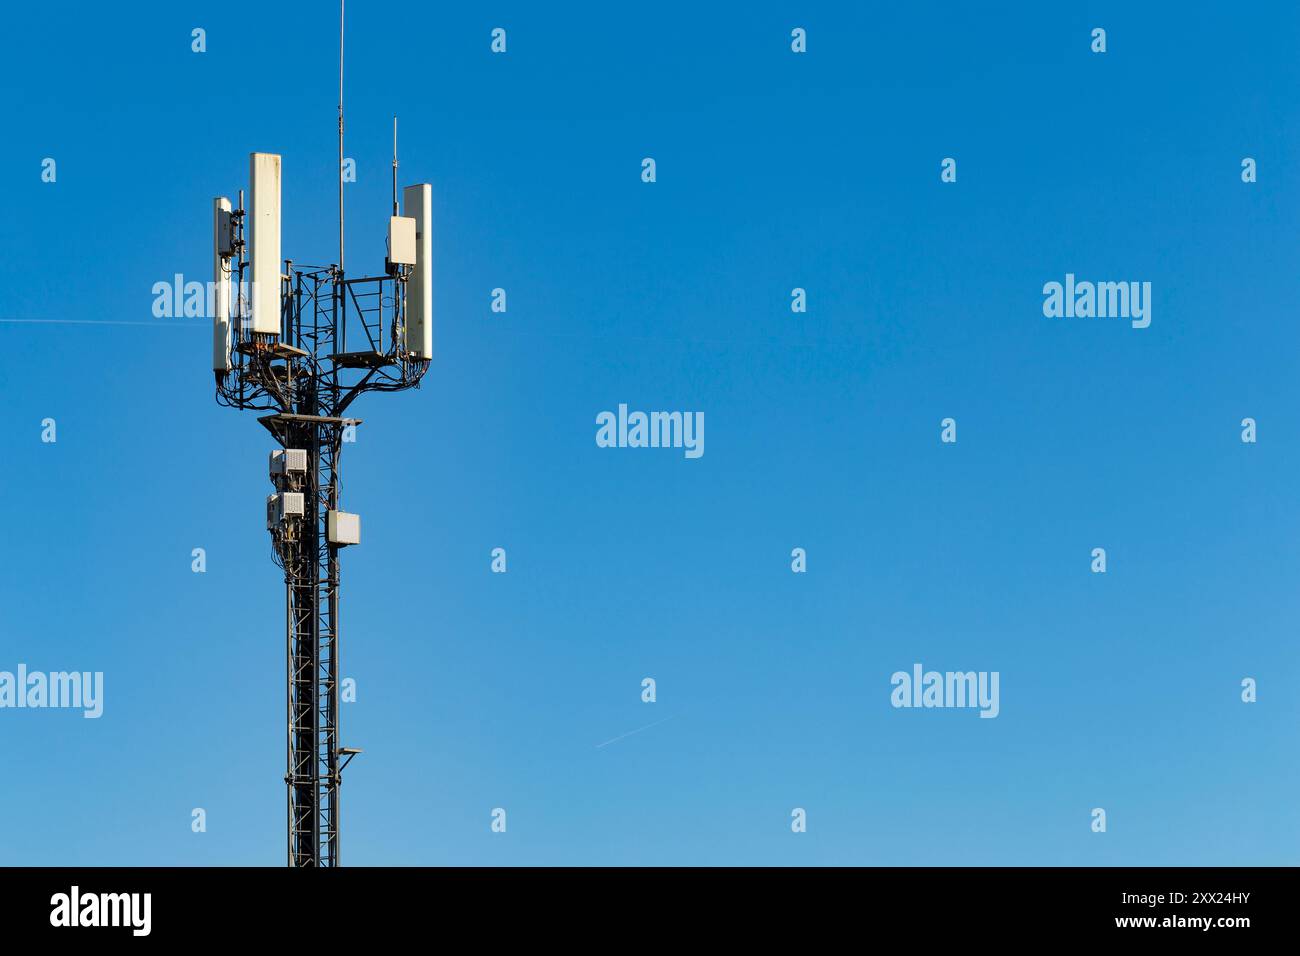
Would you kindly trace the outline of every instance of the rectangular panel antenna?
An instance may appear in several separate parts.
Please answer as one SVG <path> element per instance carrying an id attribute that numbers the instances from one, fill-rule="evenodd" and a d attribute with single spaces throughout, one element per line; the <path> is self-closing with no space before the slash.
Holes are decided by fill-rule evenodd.
<path id="1" fill-rule="evenodd" d="M 250 207 L 251 232 L 250 241 L 250 255 L 252 270 L 252 333 L 278 335 L 281 331 L 281 155 L 265 153 L 251 153 L 250 159 L 251 202 Z"/>
<path id="2" fill-rule="evenodd" d="M 392 216 L 389 225 L 389 262 L 396 265 L 415 265 L 417 260 L 417 238 L 418 230 L 415 218 Z"/>
<path id="3" fill-rule="evenodd" d="M 231 201 L 225 197 L 218 197 L 213 200 L 214 218 L 214 250 L 213 254 L 214 288 L 213 369 L 221 376 L 231 370 L 231 280 L 230 264 L 231 230 Z"/>
<path id="4" fill-rule="evenodd" d="M 416 221 L 416 244 L 415 267 L 408 283 L 406 309 L 405 348 L 418 360 L 432 359 L 433 335 L 433 277 L 432 210 L 431 185 L 426 183 L 405 187 L 403 194 L 404 214 Z"/>

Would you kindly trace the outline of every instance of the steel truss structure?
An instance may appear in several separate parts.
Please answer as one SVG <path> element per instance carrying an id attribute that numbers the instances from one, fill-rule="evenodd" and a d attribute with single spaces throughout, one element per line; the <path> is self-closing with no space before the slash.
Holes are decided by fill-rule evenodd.
<path id="1" fill-rule="evenodd" d="M 358 751 L 339 744 L 340 550 L 347 544 L 334 538 L 331 521 L 340 511 L 340 455 L 361 420 L 343 416 L 355 400 L 365 392 L 401 390 L 417 386 L 430 363 L 406 348 L 406 296 L 410 268 L 389 264 L 387 275 L 347 278 L 339 265 L 297 268 L 287 259 L 281 277 L 280 335 L 252 333 L 246 286 L 243 194 L 230 216 L 231 286 L 240 291 L 231 301 L 229 370 L 217 372 L 216 401 L 225 406 L 271 412 L 259 419 L 288 455 L 305 453 L 305 465 L 272 475 L 277 492 L 267 506 L 275 562 L 284 570 L 286 606 L 288 863 L 294 867 L 339 865 L 339 793 L 343 770 Z M 349 336 L 359 348 L 348 352 Z"/>

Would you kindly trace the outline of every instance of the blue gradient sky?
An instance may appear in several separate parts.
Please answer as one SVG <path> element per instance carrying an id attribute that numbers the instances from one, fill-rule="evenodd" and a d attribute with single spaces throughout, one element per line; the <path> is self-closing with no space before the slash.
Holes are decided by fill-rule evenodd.
<path id="1" fill-rule="evenodd" d="M 396 4 L 389 20 L 351 15 L 348 47 L 349 271 L 382 267 L 392 114 L 400 115 L 402 181 L 434 183 L 437 356 L 421 390 L 355 405 L 365 423 L 344 456 L 344 506 L 363 515 L 364 544 L 344 554 L 344 670 L 360 687 L 343 712 L 343 743 L 366 749 L 346 774 L 342 861 L 367 864 L 1296 864 L 1300 851 L 1296 808 L 1300 421 L 1294 293 L 1299 145 L 1295 9 L 1192 4 L 875 5 L 658 3 L 648 8 Z M 103 325 L 0 323 L 0 668 L 104 670 L 106 714 L 0 710 L 0 864 L 283 864 L 284 844 L 283 588 L 263 528 L 268 437 L 255 419 L 214 405 L 207 324 L 151 317 L 154 281 L 210 278 L 210 197 L 246 186 L 250 150 L 284 154 L 285 256 L 315 262 L 333 259 L 337 23 L 328 5 L 239 3 L 10 9 L 0 43 L 3 118 L 0 318 L 95 321 Z M 889 675 L 913 665 L 1001 672 L 1001 715 L 891 709 Z M 618 406 L 705 411 L 706 454 L 596 448 L 594 415 Z M 1153 324 L 1043 317 L 1041 287 L 1065 276 L 1153 283 Z M 789 52 L 791 27 L 808 29 L 809 54 Z M 1089 53 L 1091 27 L 1107 28 L 1109 53 Z M 957 418 L 959 443 L 940 444 L 939 420 Z M 1108 549 L 1108 574 L 1089 573 L 1091 548 Z M 808 314 L 789 312 L 792 287 L 808 288 Z M 488 52 L 494 26 L 509 30 L 506 56 Z M 1240 182 L 1241 157 L 1258 159 L 1259 183 Z M 496 546 L 509 550 L 509 574 L 488 572 Z M 791 807 L 807 808 L 808 833 L 790 833 Z M 1258 445 L 1239 441 L 1244 416 L 1258 419 Z M 1239 701 L 1244 676 L 1259 680 L 1259 703 Z M 794 546 L 808 549 L 808 574 L 789 571 Z M 58 444 L 40 443 L 42 418 L 58 420 Z M 958 183 L 939 182 L 944 156 L 958 159 Z M 508 289 L 509 313 L 489 312 L 495 286 Z M 658 183 L 639 181 L 643 156 L 658 160 Z M 190 53 L 192 27 L 207 29 L 208 53 Z M 1090 809 L 1108 811 L 1108 833 L 1090 832 Z M 207 809 L 208 833 L 190 832 L 192 807 Z M 193 547 L 207 549 L 208 573 L 190 573 Z M 488 830 L 496 806 L 509 811 L 505 836 Z M 58 183 L 40 182 L 44 156 L 58 160 Z M 658 703 L 640 702 L 644 676 L 658 680 Z"/>

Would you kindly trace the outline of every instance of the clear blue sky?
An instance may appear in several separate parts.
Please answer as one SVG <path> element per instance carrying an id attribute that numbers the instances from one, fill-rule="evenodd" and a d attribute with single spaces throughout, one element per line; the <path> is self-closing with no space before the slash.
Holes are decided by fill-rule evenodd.
<path id="1" fill-rule="evenodd" d="M 349 271 L 381 269 L 392 114 L 400 115 L 402 181 L 434 183 L 437 355 L 421 390 L 359 402 L 364 425 L 344 456 L 344 506 L 362 514 L 364 543 L 344 555 L 344 670 L 359 686 L 343 713 L 343 744 L 364 747 L 343 785 L 345 864 L 1293 864 L 1297 862 L 1300 390 L 1297 386 L 1297 13 L 1287 5 L 1124 4 L 748 4 L 723 11 L 696 3 L 629 8 L 407 4 L 349 21 L 348 59 Z M 0 34 L 4 203 L 0 224 L 0 522 L 0 668 L 103 670 L 106 712 L 0 710 L 0 864 L 284 864 L 283 589 L 263 526 L 268 437 L 254 418 L 214 404 L 207 323 L 153 318 L 151 286 L 176 274 L 209 279 L 211 197 L 246 186 L 249 151 L 284 155 L 285 256 L 316 263 L 333 259 L 337 24 L 328 4 L 239 4 L 13 7 Z M 998 670 L 1002 713 L 891 709 L 889 675 L 918 662 L 938 670 Z M 705 412 L 706 454 L 596 447 L 595 414 L 618 406 Z M 1043 317 L 1042 285 L 1065 277 L 1152 282 L 1153 323 Z M 489 572 L 492 548 L 507 548 L 508 574 Z M 808 54 L 790 53 L 793 27 L 808 29 Z M 489 832 L 492 808 L 507 808 L 507 834 Z M 794 286 L 809 290 L 806 315 L 788 308 Z M 958 420 L 957 444 L 939 442 L 942 418 Z M 1089 572 L 1092 548 L 1108 550 L 1107 574 Z M 807 574 L 790 572 L 791 548 L 808 550 Z M 508 313 L 489 311 L 492 288 L 507 288 Z M 1090 832 L 1091 808 L 1107 809 L 1108 833 Z M 509 31 L 506 55 L 488 51 L 496 26 Z M 1258 703 L 1240 702 L 1242 678 L 1258 680 Z M 958 182 L 940 183 L 942 158 L 958 160 Z M 793 807 L 808 810 L 808 833 L 790 832 Z M 191 28 L 207 29 L 207 53 L 191 53 Z M 1096 26 L 1108 30 L 1105 55 L 1088 50 Z M 1245 156 L 1258 160 L 1258 183 L 1240 181 Z M 208 832 L 190 832 L 193 807 L 207 810 Z M 1258 443 L 1239 440 L 1246 416 L 1258 420 Z M 190 572 L 194 547 L 207 549 L 207 573 Z M 640 182 L 645 156 L 657 159 L 657 183 Z M 40 442 L 45 417 L 57 419 L 57 444 Z M 41 182 L 42 158 L 57 160 L 57 182 Z M 645 676 L 657 680 L 657 703 L 640 701 Z"/>

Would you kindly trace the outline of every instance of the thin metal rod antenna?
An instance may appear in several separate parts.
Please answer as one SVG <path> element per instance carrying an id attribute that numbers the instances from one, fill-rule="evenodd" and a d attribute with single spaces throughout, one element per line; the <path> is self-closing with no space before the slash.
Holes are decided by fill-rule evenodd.
<path id="1" fill-rule="evenodd" d="M 339 271 L 343 273 L 344 265 L 344 183 L 343 178 L 344 144 L 343 78 L 344 72 L 344 12 L 345 0 L 340 0 L 339 85 L 338 116 L 338 172 L 339 238 Z"/>
<path id="2" fill-rule="evenodd" d="M 393 149 L 392 172 L 392 214 L 394 217 L 398 216 L 397 183 L 398 173 L 397 144 L 397 116 L 393 117 Z"/>

